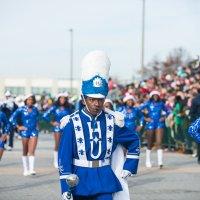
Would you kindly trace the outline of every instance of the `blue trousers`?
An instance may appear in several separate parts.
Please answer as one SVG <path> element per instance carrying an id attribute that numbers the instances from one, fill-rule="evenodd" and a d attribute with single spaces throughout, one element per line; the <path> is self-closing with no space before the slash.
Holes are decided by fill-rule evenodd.
<path id="1" fill-rule="evenodd" d="M 112 195 L 113 194 L 98 194 L 100 195 L 92 196 L 87 196 L 89 197 L 81 196 L 76 196 L 72 197 L 75 199 L 73 200 L 113 200 Z"/>

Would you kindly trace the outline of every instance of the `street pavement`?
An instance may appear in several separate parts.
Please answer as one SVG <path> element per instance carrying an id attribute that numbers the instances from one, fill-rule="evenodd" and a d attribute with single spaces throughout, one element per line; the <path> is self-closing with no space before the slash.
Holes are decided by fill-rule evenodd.
<path id="1" fill-rule="evenodd" d="M 197 164 L 196 159 L 191 156 L 173 152 L 164 152 L 164 168 L 160 170 L 156 165 L 156 152 L 152 152 L 153 167 L 149 169 L 144 168 L 145 156 L 144 150 L 143 148 L 140 159 L 140 163 L 137 175 L 129 178 L 129 185 L 131 200 L 200 200 L 200 165 Z M 60 200 L 60 191 L 58 173 L 53 166 L 53 138 L 51 134 L 40 134 L 39 141 L 36 153 L 36 160 L 35 169 L 37 173 L 35 176 L 24 177 L 22 169 L 21 155 L 22 149 L 20 140 L 16 139 L 13 151 L 5 151 L 2 160 L 0 163 L 0 200 Z"/>

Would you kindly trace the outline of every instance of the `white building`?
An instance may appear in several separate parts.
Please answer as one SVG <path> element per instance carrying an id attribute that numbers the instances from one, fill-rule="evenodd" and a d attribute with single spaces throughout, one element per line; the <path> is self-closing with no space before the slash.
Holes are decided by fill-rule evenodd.
<path id="1" fill-rule="evenodd" d="M 24 78 L 20 77 L 1 77 L 0 80 L 0 98 L 4 96 L 5 91 L 9 90 L 13 95 L 23 95 L 31 93 L 36 94 L 44 94 L 44 93 L 53 95 L 53 96 L 59 93 L 60 92 L 66 91 L 70 93 L 71 91 L 71 84 L 70 80 L 62 79 L 54 79 L 42 77 L 32 78 L 28 77 Z M 80 81 L 76 80 L 72 80 L 72 93 L 78 93 L 80 89 Z"/>

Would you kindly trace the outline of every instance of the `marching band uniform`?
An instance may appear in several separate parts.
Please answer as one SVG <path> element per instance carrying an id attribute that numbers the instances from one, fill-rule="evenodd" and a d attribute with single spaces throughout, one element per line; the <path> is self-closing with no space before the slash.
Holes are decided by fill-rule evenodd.
<path id="1" fill-rule="evenodd" d="M 165 121 L 160 121 L 160 120 L 163 116 L 167 116 L 169 114 L 168 110 L 163 101 L 159 101 L 149 100 L 140 106 L 140 110 L 147 110 L 147 116 L 153 120 L 151 122 L 147 122 L 146 125 L 145 129 L 148 130 L 155 130 L 159 128 L 164 128 L 165 126 Z M 159 96 L 160 96 L 160 93 L 156 91 L 154 91 L 150 93 L 150 98 L 155 94 Z"/>
<path id="2" fill-rule="evenodd" d="M 121 107 L 117 110 L 122 113 L 123 113 L 125 117 L 124 116 L 125 126 L 131 130 L 134 130 L 135 131 L 137 127 L 137 122 L 139 122 L 139 125 L 142 126 L 143 126 L 144 120 L 143 115 L 140 109 L 137 107 L 125 105 Z M 129 99 L 133 99 L 131 100 L 135 101 L 134 97 L 131 95 L 126 95 L 123 100 L 125 102 L 129 100 Z"/>
<path id="3" fill-rule="evenodd" d="M 71 110 L 68 108 L 63 108 L 62 106 L 54 105 L 48 109 L 43 115 L 43 119 L 44 119 L 48 122 L 52 121 L 51 120 L 51 117 L 53 117 L 53 121 L 58 122 L 56 123 L 60 124 L 61 119 L 65 116 L 71 114 Z M 55 134 L 55 132 L 60 133 L 61 129 L 60 131 L 60 125 L 57 125 L 58 126 L 54 126 L 52 130 Z M 64 96 L 64 97 L 68 97 L 68 94 L 66 93 L 60 93 L 59 95 L 58 93 L 57 99 L 59 99 L 59 97 Z"/>
<path id="4" fill-rule="evenodd" d="M 169 113 L 169 112 L 163 101 L 159 100 L 160 101 L 154 101 L 156 100 L 152 99 L 153 95 L 157 95 L 160 96 L 160 93 L 157 91 L 152 91 L 150 94 L 150 99 L 140 106 L 140 110 L 146 110 L 147 112 L 146 117 L 150 118 L 151 120 L 151 122 L 146 122 L 145 129 L 147 130 L 151 130 L 155 131 L 157 129 L 162 129 L 165 127 L 165 123 L 164 119 L 163 121 L 159 120 L 163 117 L 168 115 Z M 163 151 L 160 147 L 160 149 L 157 149 L 158 165 L 161 166 L 163 165 Z M 151 167 L 151 162 L 150 157 L 151 151 L 150 149 L 146 149 L 146 165 L 147 167 Z"/>
<path id="5" fill-rule="evenodd" d="M 36 137 L 38 136 L 38 131 L 37 126 L 39 114 L 38 109 L 34 106 L 32 106 L 32 111 L 30 112 L 28 112 L 29 107 L 25 105 L 17 109 L 11 116 L 10 121 L 12 125 L 16 127 L 18 125 L 20 119 L 20 122 L 27 130 L 20 131 L 20 136 L 25 138 Z"/>
<path id="6" fill-rule="evenodd" d="M 189 126 L 188 132 L 191 137 L 198 143 L 200 143 L 200 118 L 199 118 Z"/>
<path id="7" fill-rule="evenodd" d="M 9 134 L 9 128 L 10 130 L 9 121 L 7 119 L 5 114 L 1 111 L 0 112 L 0 136 L 2 136 L 4 134 Z M 5 141 L 2 141 L 0 138 L 0 149 L 4 150 Z"/>
<path id="8" fill-rule="evenodd" d="M 8 91 L 6 91 L 5 94 L 4 93 L 6 99 L 5 100 L 3 103 L 1 111 L 5 113 L 7 119 L 9 119 L 14 112 L 18 107 L 14 101 L 14 100 L 10 92 Z M 12 150 L 13 146 L 14 136 L 15 131 L 12 126 L 8 125 L 10 126 L 9 132 L 9 136 L 8 145 L 6 148 L 8 150 Z"/>
<path id="9" fill-rule="evenodd" d="M 67 118 L 67 122 L 64 128 L 59 148 L 59 166 L 60 180 L 63 199 L 67 199 L 65 195 L 69 188 L 66 182 L 67 175 L 74 173 L 79 177 L 79 183 L 72 192 L 75 199 L 89 199 L 89 198 L 97 200 L 113 200 L 112 194 L 122 190 L 122 187 L 117 177 L 111 168 L 111 157 L 118 143 L 128 149 L 127 158 L 122 169 L 121 176 L 124 178 L 132 174 L 136 174 L 137 172 L 138 162 L 140 149 L 139 148 L 139 139 L 136 133 L 128 129 L 124 126 L 120 127 L 114 115 L 107 113 L 103 110 L 95 117 L 91 116 L 87 110 L 87 104 L 86 107 L 74 113 Z M 82 78 L 82 94 L 86 96 L 92 95 L 95 98 L 105 98 L 108 92 L 108 88 L 107 81 L 104 75 L 107 74 L 110 66 L 109 60 L 105 53 L 100 51 L 95 51 L 88 54 L 82 62 L 83 69 Z"/>
<path id="10" fill-rule="evenodd" d="M 60 122 L 63 117 L 67 115 L 71 114 L 71 110 L 62 106 L 56 105 L 54 105 L 48 109 L 43 115 L 43 119 L 48 122 L 52 121 L 51 120 L 51 116 L 53 118 L 52 120 L 56 122 L 59 125 L 53 126 L 52 131 L 55 133 L 60 133 L 61 131 L 60 126 Z M 54 150 L 54 164 L 55 168 L 58 168 L 58 151 Z M 62 96 L 66 98 L 68 97 L 68 93 L 64 92 L 66 93 L 61 93 L 57 95 L 57 102 L 61 96 L 62 98 Z"/>
<path id="11" fill-rule="evenodd" d="M 27 129 L 25 130 L 21 130 L 19 133 L 22 138 L 27 138 L 38 137 L 38 135 L 39 131 L 37 126 L 38 126 L 39 111 L 38 111 L 37 107 L 33 106 L 31 106 L 31 112 L 29 112 L 30 107 L 26 105 L 20 107 L 11 115 L 10 122 L 14 127 L 17 127 L 18 125 L 23 126 Z M 35 174 L 34 168 L 35 156 L 31 155 L 27 156 L 22 156 L 22 160 L 24 171 L 24 175 L 26 176 L 30 174 Z M 30 94 L 25 97 L 25 101 L 30 97 L 34 95 Z M 28 165 L 29 162 L 29 167 Z"/>

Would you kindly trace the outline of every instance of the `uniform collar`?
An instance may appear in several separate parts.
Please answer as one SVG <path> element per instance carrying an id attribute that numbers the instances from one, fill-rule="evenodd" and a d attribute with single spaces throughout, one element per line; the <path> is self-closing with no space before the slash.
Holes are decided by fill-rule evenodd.
<path id="1" fill-rule="evenodd" d="M 94 120 L 98 120 L 97 119 L 103 112 L 102 110 L 98 115 L 94 117 L 89 114 L 85 109 L 84 107 L 81 111 L 87 118 L 89 118 L 90 121 Z"/>

